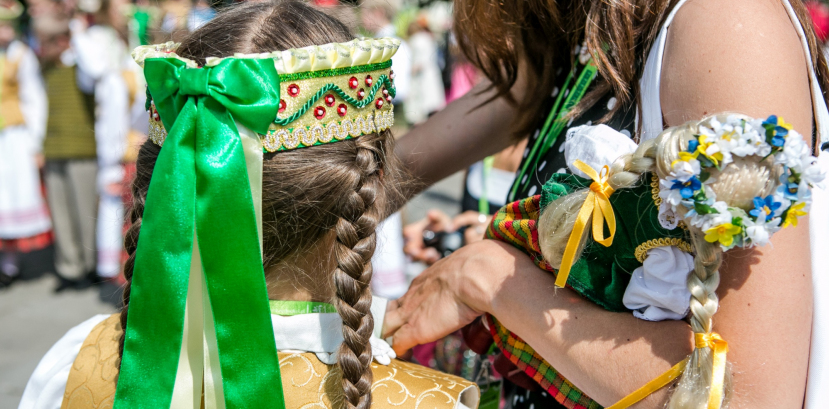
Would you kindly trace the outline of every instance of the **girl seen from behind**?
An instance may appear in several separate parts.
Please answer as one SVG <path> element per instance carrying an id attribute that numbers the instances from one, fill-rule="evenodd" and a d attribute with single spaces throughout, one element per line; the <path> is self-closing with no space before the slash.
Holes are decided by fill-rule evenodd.
<path id="1" fill-rule="evenodd" d="M 125 309 L 121 315 L 95 317 L 70 331 L 43 359 L 28 384 L 20 408 L 54 407 L 87 408 L 108 400 L 116 407 L 270 407 L 297 408 L 312 404 L 326 408 L 413 407 L 418 403 L 450 408 L 477 407 L 478 392 L 470 382 L 396 360 L 390 347 L 376 336 L 386 306 L 369 292 L 377 223 L 386 216 L 387 203 L 397 198 L 398 171 L 392 151 L 394 75 L 390 61 L 399 43 L 390 39 L 359 41 L 338 21 L 297 1 L 236 5 L 185 39 L 181 45 L 167 44 L 136 49 L 134 56 L 144 67 L 150 98 L 150 138 L 139 153 L 126 246 L 130 254 L 125 269 L 130 282 L 125 293 Z"/>

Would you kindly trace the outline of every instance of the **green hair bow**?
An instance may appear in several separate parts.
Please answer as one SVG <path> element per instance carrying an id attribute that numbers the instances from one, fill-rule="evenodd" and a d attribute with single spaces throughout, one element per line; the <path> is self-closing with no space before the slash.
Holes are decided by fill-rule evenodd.
<path id="1" fill-rule="evenodd" d="M 215 398 L 219 408 L 284 408 L 277 350 L 274 339 L 262 262 L 260 222 L 262 146 L 254 133 L 265 134 L 279 111 L 279 78 L 272 59 L 230 58 L 215 61 L 200 69 L 172 54 L 169 58 L 148 58 L 143 64 L 150 94 L 169 133 L 156 163 L 147 198 L 137 250 L 123 355 L 114 408 L 161 408 L 200 405 L 203 379 L 206 402 Z"/>

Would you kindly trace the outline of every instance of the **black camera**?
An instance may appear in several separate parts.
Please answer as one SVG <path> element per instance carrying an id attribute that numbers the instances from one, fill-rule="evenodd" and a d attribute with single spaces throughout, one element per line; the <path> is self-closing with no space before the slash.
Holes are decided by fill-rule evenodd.
<path id="1" fill-rule="evenodd" d="M 425 230 L 423 233 L 423 239 L 425 247 L 431 247 L 436 249 L 442 257 L 446 257 L 463 246 L 465 243 L 464 232 L 468 226 L 464 226 L 453 232 L 449 232 Z"/>

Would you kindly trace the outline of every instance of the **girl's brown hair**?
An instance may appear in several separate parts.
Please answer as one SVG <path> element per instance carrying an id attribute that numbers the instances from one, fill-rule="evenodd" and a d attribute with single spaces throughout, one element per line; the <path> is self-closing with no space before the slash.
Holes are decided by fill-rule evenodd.
<path id="1" fill-rule="evenodd" d="M 545 107 L 543 103 L 554 89 L 557 70 L 569 70 L 575 62 L 571 51 L 584 43 L 597 65 L 599 73 L 597 84 L 569 114 L 576 118 L 609 92 L 619 101 L 601 120 L 608 121 L 619 111 L 639 102 L 639 85 L 647 55 L 667 15 L 680 0 L 673 0 L 456 0 L 454 18 L 459 47 L 474 65 L 481 69 L 498 92 L 496 97 L 504 97 L 518 105 L 520 114 L 515 117 L 516 137 L 528 134 L 543 115 Z M 829 89 L 829 68 L 815 35 L 811 20 L 802 0 L 790 0 L 806 33 L 814 66 L 823 90 Z M 527 78 L 523 99 L 516 101 L 510 92 L 518 77 L 519 65 L 523 68 Z"/>
<path id="2" fill-rule="evenodd" d="M 372 274 L 371 259 L 375 249 L 375 227 L 385 216 L 385 202 L 397 199 L 398 172 L 392 151 L 393 138 L 388 130 L 336 143 L 264 155 L 262 197 L 263 265 L 270 281 L 284 279 L 278 275 L 297 272 L 291 264 L 305 254 L 320 248 L 332 254 L 335 262 L 332 285 L 336 296 L 333 302 L 343 321 L 344 341 L 338 352 L 338 366 L 341 370 L 345 408 L 367 409 L 371 403 L 370 389 L 372 384 L 370 337 L 375 327 L 370 313 L 371 295 L 369 286 Z M 177 50 L 179 55 L 204 63 L 207 56 L 226 57 L 238 53 L 257 53 L 352 40 L 353 36 L 345 26 L 335 19 L 302 3 L 291 1 L 245 3 L 228 9 L 188 37 Z M 124 245 L 130 255 L 125 266 L 125 276 L 130 280 L 134 269 L 135 253 L 145 201 L 154 165 L 161 148 L 148 141 L 141 148 L 137 162 L 137 174 L 132 187 L 134 202 L 129 213 L 131 223 Z M 125 329 L 130 293 L 128 284 L 125 290 L 121 324 Z M 333 241 L 333 249 L 326 248 Z M 329 265 L 323 260 L 321 266 Z"/>

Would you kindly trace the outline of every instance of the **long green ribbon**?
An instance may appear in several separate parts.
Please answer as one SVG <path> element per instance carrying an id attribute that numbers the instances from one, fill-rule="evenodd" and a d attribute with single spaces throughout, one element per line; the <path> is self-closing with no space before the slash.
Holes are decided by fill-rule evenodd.
<path id="1" fill-rule="evenodd" d="M 273 332 L 258 238 L 256 219 L 241 140 L 235 121 L 255 132 L 264 135 L 276 116 L 279 104 L 279 79 L 271 59 L 225 59 L 215 66 L 195 69 L 174 58 L 155 58 L 144 61 L 147 84 L 168 134 L 155 166 L 146 201 L 133 276 L 125 343 L 114 408 L 170 408 L 182 340 L 188 281 L 195 230 L 214 319 L 226 408 L 284 408 L 277 352 Z"/>

